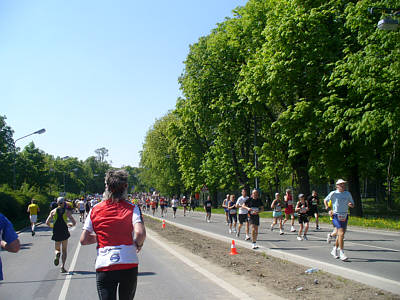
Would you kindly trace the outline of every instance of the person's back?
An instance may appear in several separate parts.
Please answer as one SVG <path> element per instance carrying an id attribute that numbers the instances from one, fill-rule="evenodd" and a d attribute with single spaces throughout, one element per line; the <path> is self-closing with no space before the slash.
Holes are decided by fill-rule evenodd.
<path id="1" fill-rule="evenodd" d="M 11 223 L 1 212 L 0 214 L 0 238 L 1 248 L 5 249 L 6 251 L 13 252 L 15 253 L 19 251 L 20 247 L 20 243 L 18 239 L 18 236 L 15 231 L 12 224 Z M 0 280 L 3 280 L 3 276 L 1 258 L 0 259 Z"/>

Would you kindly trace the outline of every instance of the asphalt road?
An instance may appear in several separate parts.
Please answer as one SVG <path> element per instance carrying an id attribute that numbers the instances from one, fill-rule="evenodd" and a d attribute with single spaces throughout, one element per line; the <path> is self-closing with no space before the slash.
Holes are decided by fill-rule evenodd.
<path id="1" fill-rule="evenodd" d="M 259 232 L 258 244 L 270 249 L 278 250 L 342 267 L 373 275 L 398 282 L 400 282 L 400 233 L 396 232 L 369 230 L 365 230 L 349 227 L 345 237 L 345 253 L 349 258 L 347 262 L 342 262 L 341 260 L 333 258 L 330 253 L 333 245 L 326 242 L 327 233 L 332 231 L 332 226 L 327 224 L 322 224 L 320 231 L 315 230 L 314 218 L 310 224 L 310 229 L 308 235 L 309 241 L 297 241 L 297 232 L 293 233 L 289 232 L 290 228 L 290 223 L 286 223 L 284 235 L 279 235 L 279 229 L 277 225 L 272 233 L 270 230 L 270 225 L 272 220 L 262 219 Z M 182 210 L 178 210 L 176 219 L 172 219 L 172 211 L 169 210 L 166 219 L 181 224 L 225 236 L 235 238 L 234 234 L 229 234 L 224 215 L 216 214 L 212 214 L 211 223 L 206 223 L 204 217 L 203 213 L 195 212 L 197 213 L 189 212 L 185 218 Z M 298 231 L 299 226 L 297 220 L 295 220 L 295 227 Z M 244 239 L 244 232 L 243 227 L 240 239 Z M 156 213 L 156 217 L 160 217 L 160 213 Z M 250 241 L 247 245 L 251 246 Z"/>
<path id="2" fill-rule="evenodd" d="M 18 235 L 22 245 L 20 252 L 15 254 L 2 251 L 1 255 L 5 280 L 0 283 L 0 298 L 9 300 L 16 299 L 98 299 L 96 288 L 94 264 L 96 253 L 95 245 L 85 246 L 79 246 L 79 239 L 82 223 L 71 229 L 71 237 L 69 241 L 66 268 L 70 273 L 61 275 L 59 266 L 55 267 L 53 263 L 54 255 L 54 243 L 51 239 L 51 229 L 44 225 L 37 226 L 37 234 L 33 238 L 29 232 L 23 232 Z M 152 239 L 148 238 L 144 247 L 139 256 L 139 273 L 136 299 L 235 299 L 232 295 L 215 283 L 184 263 L 167 251 L 159 247 Z M 75 219 L 79 219 L 79 216 L 75 215 Z"/>

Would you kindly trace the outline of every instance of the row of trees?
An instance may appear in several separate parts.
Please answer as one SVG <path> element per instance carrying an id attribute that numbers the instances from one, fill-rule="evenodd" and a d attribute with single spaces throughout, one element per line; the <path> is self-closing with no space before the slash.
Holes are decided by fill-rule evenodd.
<path id="1" fill-rule="evenodd" d="M 113 166 L 106 160 L 109 151 L 105 148 L 100 148 L 95 150 L 95 156 L 92 156 L 83 161 L 73 157 L 56 157 L 41 150 L 36 147 L 33 142 L 27 145 L 21 152 L 19 148 L 14 148 L 13 131 L 6 123 L 6 118 L 0 115 L 0 170 L 0 185 L 7 185 L 13 188 L 13 169 L 15 160 L 16 185 L 16 189 L 32 189 L 40 193 L 57 195 L 61 192 L 65 192 L 76 195 L 91 193 L 102 193 L 104 190 L 104 176 L 107 170 Z M 127 166 L 126 168 L 130 174 L 130 188 L 141 188 L 138 177 L 139 173 L 138 168 Z"/>
<path id="2" fill-rule="evenodd" d="M 337 1 L 249 0 L 247 4 L 234 10 L 234 16 L 217 25 L 215 29 L 192 45 L 185 61 L 185 69 L 179 80 L 183 97 L 178 99 L 175 109 L 156 121 L 147 134 L 141 155 L 142 181 L 170 194 L 185 190 L 196 191 L 206 184 L 211 191 L 236 189 L 253 186 L 257 178 L 263 190 L 278 190 L 286 186 L 292 186 L 304 193 L 310 193 L 310 184 L 332 182 L 336 178 L 346 178 L 356 203 L 353 213 L 363 215 L 360 193 L 360 178 L 367 178 L 386 188 L 388 208 L 393 206 L 392 190 L 400 187 L 400 163 L 396 153 L 400 136 L 400 32 L 380 32 L 375 26 L 380 17 L 368 14 L 368 1 Z M 377 1 L 374 6 L 396 6 L 396 1 Z"/>

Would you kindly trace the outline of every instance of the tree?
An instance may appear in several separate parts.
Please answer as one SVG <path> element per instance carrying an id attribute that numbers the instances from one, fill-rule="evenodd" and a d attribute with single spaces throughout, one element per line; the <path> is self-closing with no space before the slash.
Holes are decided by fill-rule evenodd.
<path id="1" fill-rule="evenodd" d="M 105 158 L 108 157 L 109 153 L 108 155 L 109 150 L 104 147 L 100 148 L 99 148 L 95 150 L 95 152 L 97 156 L 97 158 L 101 163 L 106 162 Z"/>
<path id="2" fill-rule="evenodd" d="M 0 173 L 0 184 L 7 184 L 12 185 L 13 173 L 12 175 L 13 161 L 14 148 L 13 133 L 11 127 L 6 124 L 6 116 L 0 116 L 0 169 L 2 170 Z"/>

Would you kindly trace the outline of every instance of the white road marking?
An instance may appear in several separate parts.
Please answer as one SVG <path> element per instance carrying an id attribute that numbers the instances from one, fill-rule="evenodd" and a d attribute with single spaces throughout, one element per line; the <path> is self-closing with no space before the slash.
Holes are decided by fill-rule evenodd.
<path id="1" fill-rule="evenodd" d="M 77 246 L 70 266 L 70 271 L 68 275 L 66 277 L 62 288 L 59 296 L 58 300 L 65 300 L 68 290 L 72 275 L 73 274 L 71 274 L 75 267 L 79 253 L 81 246 L 80 242 L 78 242 L 78 246 Z"/>
<path id="2" fill-rule="evenodd" d="M 166 244 L 161 242 L 157 239 L 151 237 L 151 235 L 148 235 L 148 238 L 152 239 L 152 241 L 156 243 L 162 247 L 183 262 L 204 276 L 211 281 L 212 281 L 222 288 L 230 293 L 235 297 L 242 299 L 253 299 L 248 295 L 244 293 L 240 290 L 230 284 L 219 278 L 212 273 L 203 268 L 192 261 L 183 256 L 179 254 Z"/>
<path id="3" fill-rule="evenodd" d="M 350 241 L 345 241 L 346 244 L 350 244 L 362 246 L 374 248 L 385 250 L 388 250 L 394 252 L 400 252 L 400 250 L 393 249 L 384 247 L 377 246 L 365 244 L 352 242 Z"/>

